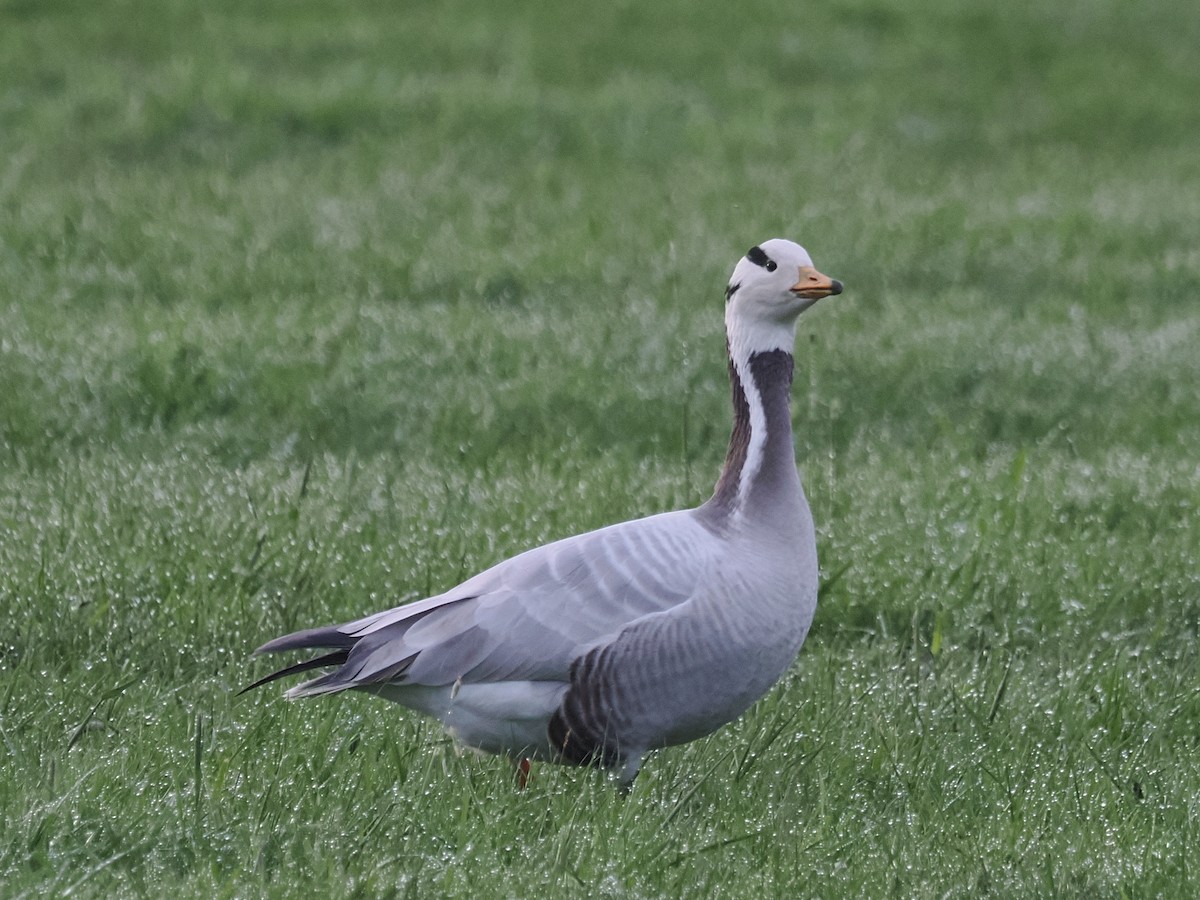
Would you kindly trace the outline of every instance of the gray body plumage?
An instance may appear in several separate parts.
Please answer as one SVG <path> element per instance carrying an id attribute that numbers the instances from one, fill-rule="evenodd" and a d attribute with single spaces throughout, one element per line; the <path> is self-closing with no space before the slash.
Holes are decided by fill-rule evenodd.
<path id="1" fill-rule="evenodd" d="M 604 765 L 631 781 L 647 751 L 704 736 L 742 713 L 777 681 L 800 649 L 816 608 L 818 573 L 813 523 L 795 465 L 789 407 L 792 356 L 775 329 L 742 328 L 732 301 L 727 311 L 735 423 L 724 470 L 713 497 L 701 507 L 626 522 L 545 545 L 510 558 L 442 594 L 341 625 L 295 633 L 266 643 L 257 653 L 325 647 L 329 653 L 269 675 L 251 687 L 312 667 L 333 669 L 286 692 L 291 699 L 357 688 L 438 718 L 462 744 L 509 757 Z M 763 249 L 785 258 L 795 244 L 772 240 Z M 797 310 L 784 325 L 790 337 Z"/>

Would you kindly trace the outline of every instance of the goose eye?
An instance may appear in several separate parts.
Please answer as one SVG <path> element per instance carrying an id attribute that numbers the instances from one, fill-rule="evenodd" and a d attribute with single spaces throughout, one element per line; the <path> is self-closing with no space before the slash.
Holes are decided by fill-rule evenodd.
<path id="1" fill-rule="evenodd" d="M 772 260 L 768 260 L 765 265 L 766 270 L 769 272 L 774 272 L 777 268 L 777 263 Z"/>

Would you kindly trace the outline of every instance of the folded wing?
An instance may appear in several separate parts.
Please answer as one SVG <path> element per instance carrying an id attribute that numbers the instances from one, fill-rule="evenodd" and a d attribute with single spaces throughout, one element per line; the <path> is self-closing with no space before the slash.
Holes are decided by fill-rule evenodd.
<path id="1" fill-rule="evenodd" d="M 502 562 L 444 594 L 338 626 L 308 630 L 279 638 L 258 649 L 260 653 L 319 647 L 333 651 L 272 674 L 251 687 L 307 669 L 337 665 L 338 669 L 290 690 L 288 696 L 295 697 L 389 684 L 430 686 L 511 681 L 568 681 L 571 663 L 589 649 L 612 639 L 625 627 L 645 617 L 672 609 L 692 597 L 714 552 L 714 537 L 686 510 L 628 522 L 545 545 Z"/>

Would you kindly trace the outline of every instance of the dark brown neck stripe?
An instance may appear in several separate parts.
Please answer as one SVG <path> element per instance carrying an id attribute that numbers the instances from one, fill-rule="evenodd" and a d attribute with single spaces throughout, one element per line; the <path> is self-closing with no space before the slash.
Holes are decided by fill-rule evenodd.
<path id="1" fill-rule="evenodd" d="M 728 368 L 732 390 L 733 424 L 725 461 L 710 503 L 725 512 L 731 511 L 735 504 L 742 470 L 746 460 L 751 434 L 750 411 L 744 388 L 731 356 L 728 361 Z"/>

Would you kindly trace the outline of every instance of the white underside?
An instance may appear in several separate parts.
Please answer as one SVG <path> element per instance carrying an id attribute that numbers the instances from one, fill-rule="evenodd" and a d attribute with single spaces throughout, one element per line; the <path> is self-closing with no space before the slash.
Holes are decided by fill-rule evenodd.
<path id="1" fill-rule="evenodd" d="M 438 718 L 451 736 L 466 746 L 515 759 L 526 758 L 547 760 L 553 757 L 548 735 L 548 722 L 560 704 L 568 686 L 562 682 L 532 681 L 506 681 L 440 686 L 408 685 L 384 685 L 373 690 L 377 695 L 407 707 Z"/>

